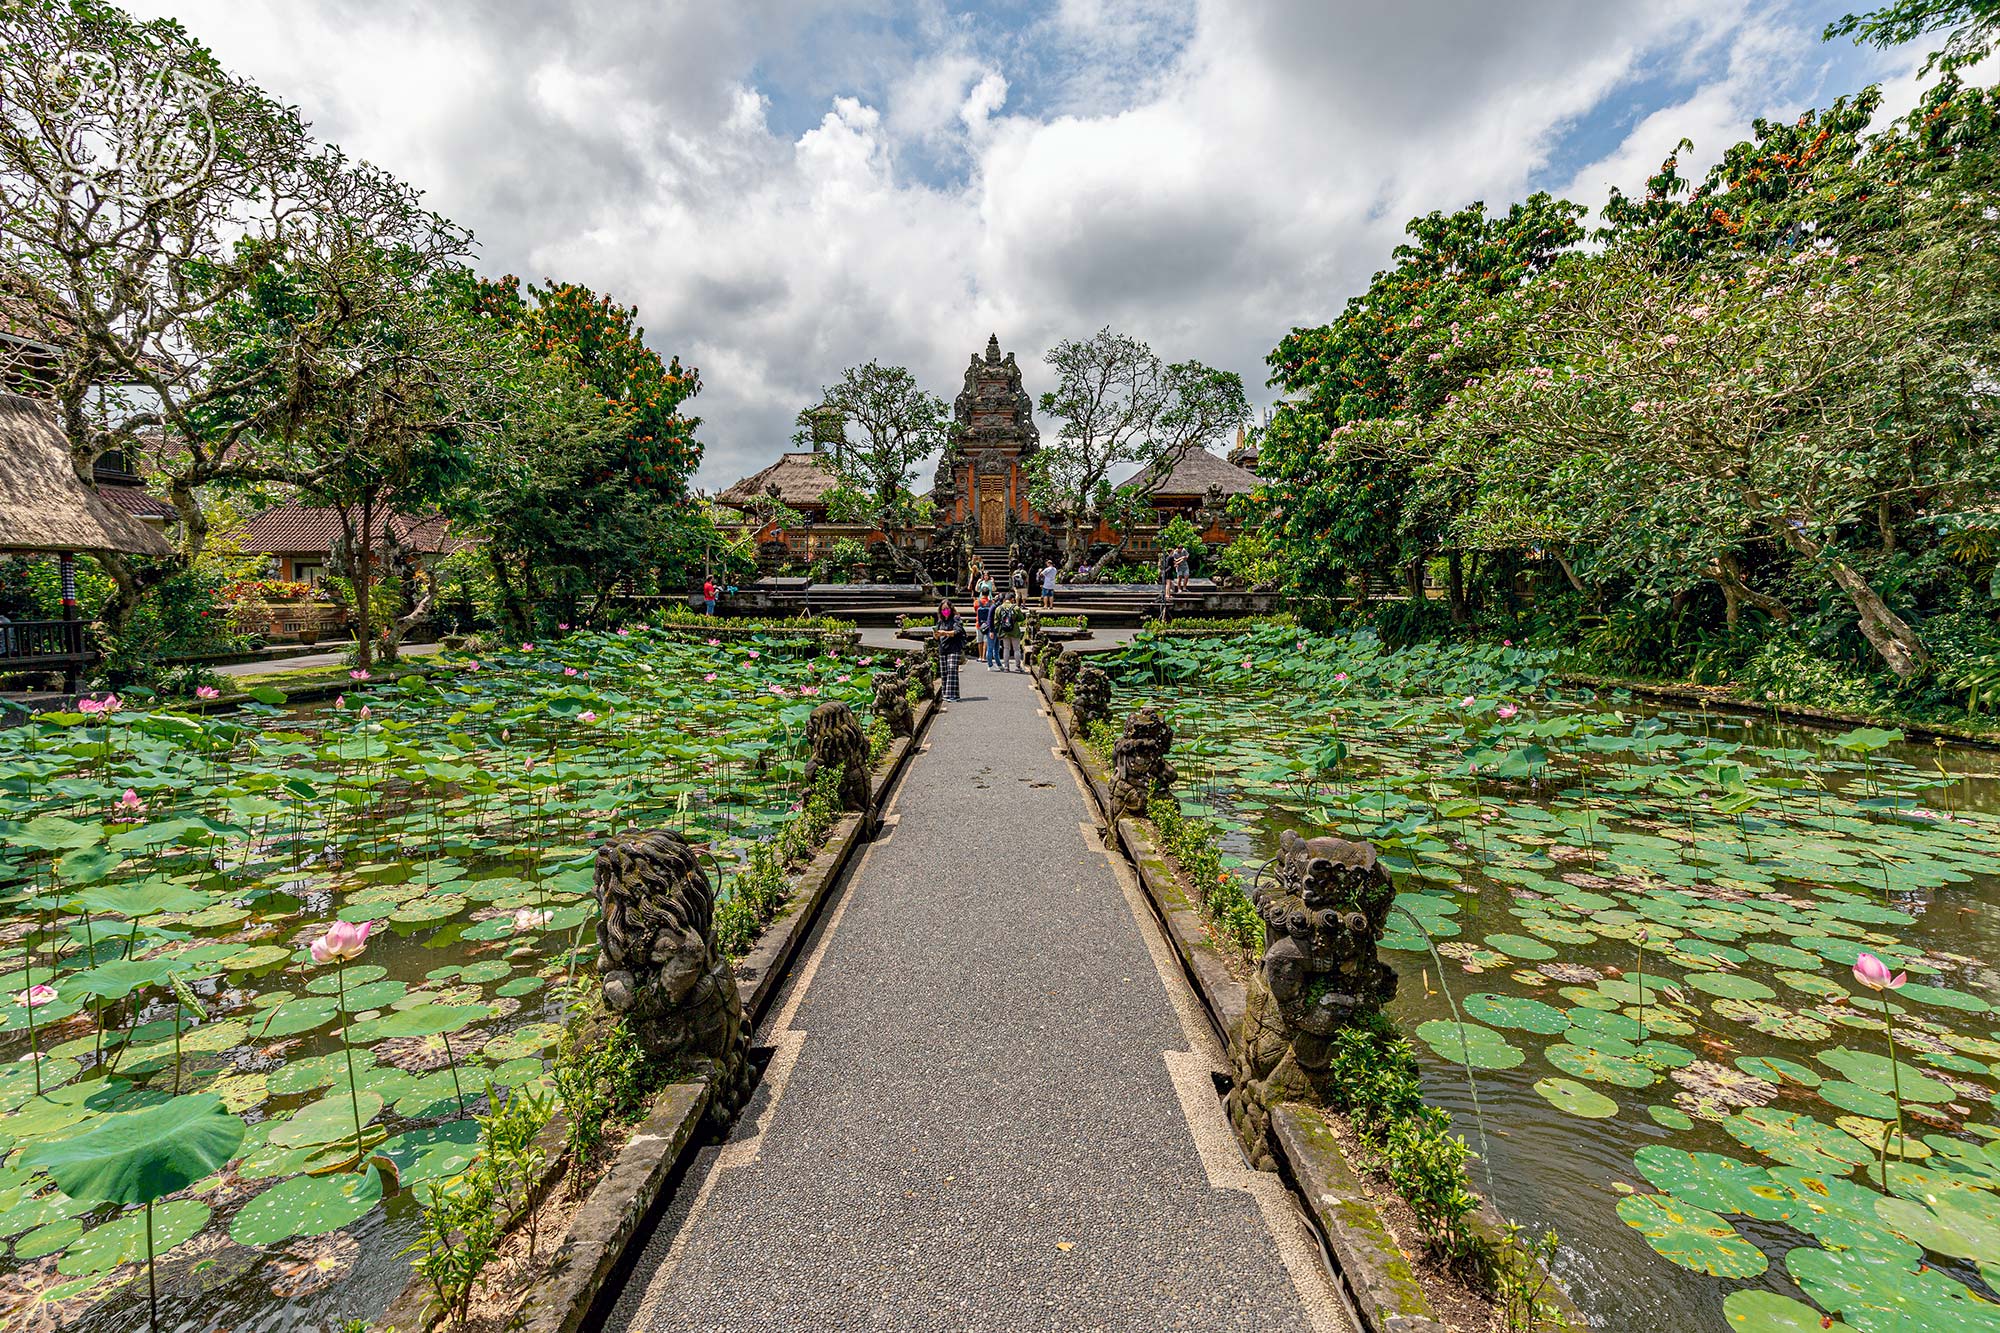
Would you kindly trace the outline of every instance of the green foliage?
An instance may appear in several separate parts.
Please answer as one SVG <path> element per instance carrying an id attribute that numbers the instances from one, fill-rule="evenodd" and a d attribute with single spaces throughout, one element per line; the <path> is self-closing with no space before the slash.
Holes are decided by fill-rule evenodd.
<path id="1" fill-rule="evenodd" d="M 1377 1162 L 1411 1210 L 1428 1243 L 1445 1259 L 1463 1259 L 1473 1252 L 1476 1244 L 1466 1222 L 1477 1202 L 1466 1180 L 1464 1164 L 1470 1153 L 1462 1139 L 1451 1133 L 1449 1115 L 1424 1103 L 1416 1058 L 1407 1041 L 1396 1034 L 1388 1020 L 1378 1015 L 1371 1022 L 1342 1028 L 1334 1034 L 1328 1080 L 1362 1144 L 1376 1155 Z"/>
<path id="2" fill-rule="evenodd" d="M 1160 528 L 1157 538 L 1157 545 L 1165 551 L 1184 546 L 1189 552 L 1192 563 L 1198 563 L 1199 559 L 1206 550 L 1199 528 L 1184 515 L 1176 515 Z"/>
<path id="3" fill-rule="evenodd" d="M 1222 867 L 1214 826 L 1205 821 L 1185 818 L 1173 797 L 1162 794 L 1150 801 L 1148 815 L 1160 832 L 1168 850 L 1197 891 L 1204 913 L 1218 931 L 1246 951 L 1262 947 L 1264 925 L 1245 895 L 1238 877 Z"/>
<path id="4" fill-rule="evenodd" d="M 1280 581 L 1283 573 L 1282 561 L 1271 541 L 1261 532 L 1253 529 L 1246 529 L 1224 547 L 1216 564 L 1221 573 L 1254 589 L 1275 585 Z"/>
<path id="5" fill-rule="evenodd" d="M 730 886 L 731 891 L 716 907 L 716 929 L 719 949 L 728 957 L 737 958 L 745 954 L 789 897 L 790 885 L 772 842 L 761 842 L 752 849 L 747 865 Z"/>
<path id="6" fill-rule="evenodd" d="M 456 1328 L 465 1328 L 472 1297 L 484 1269 L 499 1248 L 503 1221 L 498 1194 L 499 1177 L 488 1154 L 476 1159 L 471 1167 L 459 1175 L 430 1183 L 423 1206 L 419 1236 L 403 1253 L 415 1255 L 411 1265 L 430 1288 L 433 1308 Z"/>
<path id="7" fill-rule="evenodd" d="M 581 1181 L 582 1169 L 598 1152 L 608 1125 L 636 1120 L 649 1087 L 649 1067 L 642 1048 L 622 1019 L 612 1018 L 602 1009 L 601 990 L 594 980 L 575 984 L 569 1012 L 550 1072 L 556 1100 L 565 1116 L 565 1151 L 571 1163 L 570 1178 L 573 1184 Z"/>

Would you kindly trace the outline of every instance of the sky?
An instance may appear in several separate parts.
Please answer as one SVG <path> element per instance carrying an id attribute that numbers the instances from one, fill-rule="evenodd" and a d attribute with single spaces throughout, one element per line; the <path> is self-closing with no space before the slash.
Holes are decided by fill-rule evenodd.
<path id="1" fill-rule="evenodd" d="M 638 309 L 650 346 L 702 371 L 699 485 L 715 491 L 787 449 L 794 416 L 846 367 L 872 360 L 909 366 L 925 387 L 949 400 L 990 332 L 1018 356 L 1031 394 L 1053 387 L 1041 359 L 1054 343 L 1108 326 L 1142 339 L 1166 360 L 1196 359 L 1241 374 L 1259 409 L 1271 402 L 1264 357 L 1290 327 L 1325 323 L 1385 264 L 1409 217 L 1478 200 L 1499 208 L 1540 188 L 1598 207 L 1613 185 L 1634 192 L 1683 135 L 1696 144 L 1684 165 L 1703 170 L 1759 116 L 1785 118 L 1877 81 L 1897 113 L 1916 101 L 1921 50 L 1866 50 L 1818 36 L 1849 4 L 1733 0 L 692 0 L 139 0 L 134 13 L 177 17 L 233 69 L 304 111 L 319 136 L 400 175 L 478 237 L 482 272 L 578 282 Z"/>

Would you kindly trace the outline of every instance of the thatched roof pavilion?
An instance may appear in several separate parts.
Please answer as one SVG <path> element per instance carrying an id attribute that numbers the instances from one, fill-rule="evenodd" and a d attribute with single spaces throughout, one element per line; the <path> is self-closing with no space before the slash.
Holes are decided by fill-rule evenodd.
<path id="1" fill-rule="evenodd" d="M 51 553 L 116 552 L 135 555 L 168 556 L 173 550 L 162 534 L 121 508 L 103 500 L 93 487 L 76 478 L 64 437 L 40 405 L 29 398 L 0 393 L 0 552 L 40 552 Z"/>

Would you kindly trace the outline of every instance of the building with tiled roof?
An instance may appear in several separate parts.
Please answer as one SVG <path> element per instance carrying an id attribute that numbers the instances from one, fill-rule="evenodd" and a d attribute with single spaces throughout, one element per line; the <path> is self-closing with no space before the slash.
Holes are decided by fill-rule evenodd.
<path id="1" fill-rule="evenodd" d="M 1148 495 L 1157 509 L 1172 501 L 1201 501 L 1214 489 L 1224 498 L 1253 491 L 1258 481 L 1255 474 L 1206 450 L 1197 450 L 1185 456 L 1163 476 L 1151 465 L 1121 483 L 1120 489 L 1136 489 Z"/>
<path id="2" fill-rule="evenodd" d="M 284 580 L 315 584 L 325 576 L 343 529 L 337 508 L 307 505 L 294 502 L 274 506 L 250 517 L 245 523 L 240 547 L 246 553 L 269 555 L 276 566 L 274 576 Z M 392 513 L 376 519 L 371 528 L 371 547 L 399 546 L 415 553 L 424 565 L 474 544 L 474 539 L 454 531 L 448 520 L 437 514 L 421 517 Z"/>

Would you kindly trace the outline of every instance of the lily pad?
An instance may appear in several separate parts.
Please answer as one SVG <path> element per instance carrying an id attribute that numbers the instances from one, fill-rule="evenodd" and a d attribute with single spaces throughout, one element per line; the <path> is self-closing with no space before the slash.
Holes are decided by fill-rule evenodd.
<path id="1" fill-rule="evenodd" d="M 1574 1080 L 1563 1078 L 1543 1078 L 1533 1085 L 1535 1091 L 1558 1109 L 1581 1118 L 1602 1119 L 1616 1116 L 1619 1105 L 1613 1100 Z"/>
<path id="2" fill-rule="evenodd" d="M 297 1175 L 267 1189 L 244 1205 L 231 1224 L 230 1234 L 238 1243 L 261 1247 L 298 1236 L 315 1236 L 346 1226 L 369 1213 L 382 1197 L 383 1187 L 379 1172 L 372 1166 L 360 1173 L 346 1172 L 322 1176 Z"/>
<path id="3" fill-rule="evenodd" d="M 1712 1211 L 1681 1202 L 1666 1194 L 1638 1194 L 1621 1199 L 1616 1210 L 1622 1221 L 1640 1231 L 1654 1250 L 1680 1266 L 1714 1277 L 1745 1278 L 1759 1275 L 1769 1266 L 1765 1254 L 1741 1237 L 1729 1223 Z"/>

